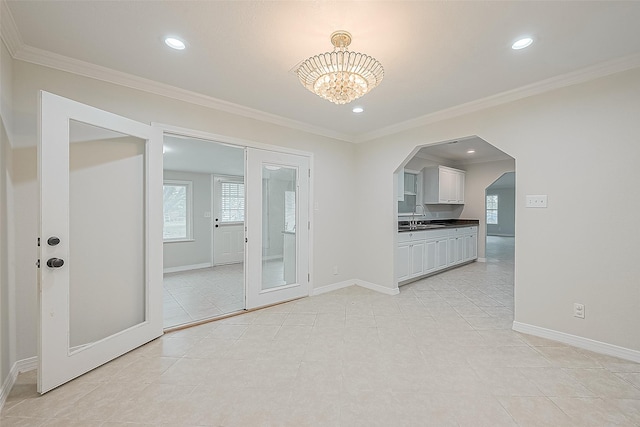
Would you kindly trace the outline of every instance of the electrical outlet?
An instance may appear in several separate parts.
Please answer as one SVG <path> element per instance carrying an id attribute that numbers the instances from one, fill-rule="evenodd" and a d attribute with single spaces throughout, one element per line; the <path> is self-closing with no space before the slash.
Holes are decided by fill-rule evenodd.
<path id="1" fill-rule="evenodd" d="M 585 308 L 583 304 L 578 303 L 574 303 L 574 317 L 585 319 Z"/>
<path id="2" fill-rule="evenodd" d="M 547 206 L 547 195 L 527 195 L 526 198 L 526 207 L 529 208 L 546 208 Z"/>

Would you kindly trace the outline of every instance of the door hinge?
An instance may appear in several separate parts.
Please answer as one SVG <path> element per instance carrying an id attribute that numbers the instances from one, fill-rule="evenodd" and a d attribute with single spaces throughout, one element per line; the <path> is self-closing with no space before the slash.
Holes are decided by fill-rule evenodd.
<path id="1" fill-rule="evenodd" d="M 248 238 L 245 238 L 245 243 L 248 243 Z"/>
<path id="2" fill-rule="evenodd" d="M 310 221 L 308 221 L 308 230 L 310 230 Z"/>
<path id="3" fill-rule="evenodd" d="M 308 176 L 310 179 L 311 173 L 310 168 L 308 171 Z"/>
<path id="4" fill-rule="evenodd" d="M 308 273 L 308 282 L 310 282 L 310 273 Z"/>
<path id="5" fill-rule="evenodd" d="M 41 240 L 39 236 L 37 239 L 37 246 L 40 247 L 40 240 Z"/>
<path id="6" fill-rule="evenodd" d="M 36 263 L 37 268 L 40 268 L 40 259 L 38 259 Z"/>

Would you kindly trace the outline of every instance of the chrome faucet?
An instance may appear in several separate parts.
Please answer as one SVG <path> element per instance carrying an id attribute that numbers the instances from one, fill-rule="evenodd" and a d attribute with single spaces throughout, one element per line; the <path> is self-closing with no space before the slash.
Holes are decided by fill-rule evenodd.
<path id="1" fill-rule="evenodd" d="M 417 208 L 420 207 L 422 210 L 422 216 L 424 216 L 426 215 L 424 206 L 422 205 L 416 205 L 412 213 L 412 219 L 410 222 L 410 229 L 414 229 L 417 228 L 417 221 L 415 220 L 415 216 Z"/>

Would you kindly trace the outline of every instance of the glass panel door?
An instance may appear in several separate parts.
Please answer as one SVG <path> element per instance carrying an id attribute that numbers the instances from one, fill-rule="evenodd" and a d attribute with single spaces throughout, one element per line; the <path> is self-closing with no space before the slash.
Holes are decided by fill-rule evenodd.
<path id="1" fill-rule="evenodd" d="M 308 157 L 251 149 L 247 149 L 247 261 L 248 265 L 247 286 L 247 308 L 254 308 L 309 295 L 308 256 L 308 247 L 309 161 Z"/>
<path id="2" fill-rule="evenodd" d="M 45 393 L 157 337 L 162 334 L 162 143 L 160 130 L 50 93 L 40 92 L 40 104 L 38 153 L 40 194 L 40 227 L 39 310 L 38 392 Z"/>

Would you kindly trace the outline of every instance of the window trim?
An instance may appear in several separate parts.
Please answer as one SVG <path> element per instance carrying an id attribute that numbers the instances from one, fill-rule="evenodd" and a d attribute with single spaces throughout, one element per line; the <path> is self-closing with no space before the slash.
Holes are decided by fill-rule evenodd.
<path id="1" fill-rule="evenodd" d="M 219 208 L 219 219 L 220 217 L 219 225 L 221 226 L 241 225 L 245 223 L 246 215 L 246 189 L 244 179 L 244 177 L 226 176 L 216 176 L 216 179 L 219 179 L 220 190 L 220 194 L 218 198 Z M 223 196 L 224 192 L 222 189 L 224 183 L 239 185 L 240 183 L 243 187 L 243 208 L 242 212 L 243 220 L 241 221 L 223 221 Z"/>
<path id="2" fill-rule="evenodd" d="M 499 195 L 497 194 L 486 194 L 485 201 L 485 212 L 486 224 L 489 225 L 499 225 Z M 495 202 L 496 208 L 491 210 L 488 206 L 488 198 L 490 197 L 495 197 Z M 489 220 L 489 214 L 488 216 L 489 211 L 495 211 L 495 223 L 490 223 Z"/>
<path id="3" fill-rule="evenodd" d="M 185 212 L 186 220 L 186 237 L 172 238 L 165 238 L 163 233 L 163 243 L 187 242 L 196 241 L 193 237 L 193 181 L 169 179 L 165 179 L 163 182 L 163 190 L 165 186 L 182 186 L 186 187 L 186 214 Z M 164 206 L 164 197 L 163 199 L 163 208 Z M 163 219 L 163 226 L 164 224 L 164 217 Z"/>

